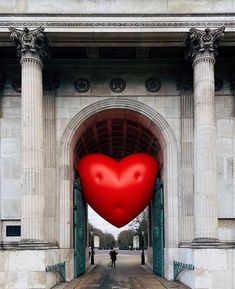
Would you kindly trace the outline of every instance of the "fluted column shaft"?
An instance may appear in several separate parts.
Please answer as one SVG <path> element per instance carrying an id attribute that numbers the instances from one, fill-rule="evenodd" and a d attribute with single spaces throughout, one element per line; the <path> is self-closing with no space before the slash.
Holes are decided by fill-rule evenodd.
<path id="1" fill-rule="evenodd" d="M 4 85 L 4 77 L 1 71 L 0 74 L 0 130 L 1 132 L 1 127 L 2 111 L 2 101 L 1 96 L 2 98 L 2 93 Z M 0 207 L 0 243 L 2 240 L 2 228 L 1 224 L 2 226 L 1 217 L 1 205 Z M 0 180 L 1 178 L 1 157 L 0 159 Z M 1 133 L 0 135 L 0 154 L 1 152 Z M 0 183 L 0 192 L 1 190 L 1 181 Z"/>
<path id="2" fill-rule="evenodd" d="M 217 201 L 217 186 L 216 147 L 216 130 L 215 107 L 215 98 L 214 93 L 215 89 L 214 80 L 214 72 L 215 56 L 217 52 L 218 44 L 223 35 L 224 27 L 217 30 L 206 29 L 204 32 L 196 29 L 191 29 L 191 45 L 193 61 L 194 83 L 194 220 L 195 234 L 194 243 L 203 243 L 205 244 L 218 243 L 218 224 Z"/>
<path id="3" fill-rule="evenodd" d="M 45 241 L 45 223 L 44 225 L 45 215 L 44 175 L 43 152 L 43 96 L 42 73 L 42 61 L 43 51 L 45 47 L 45 42 L 43 28 L 39 28 L 32 30 L 25 28 L 21 30 L 10 28 L 11 36 L 16 43 L 18 50 L 18 54 L 21 58 L 21 101 L 22 139 L 22 202 L 21 223 L 22 231 L 21 235 L 22 243 L 27 242 L 31 242 L 37 244 Z"/>
<path id="4" fill-rule="evenodd" d="M 184 89 L 180 92 L 181 106 L 181 163 L 182 169 L 181 192 L 181 214 L 182 218 L 180 223 L 181 225 L 181 241 L 190 241 L 194 238 L 193 217 L 194 212 L 193 205 L 193 142 L 193 94 L 191 89 Z"/>
<path id="5" fill-rule="evenodd" d="M 44 77 L 44 127 L 44 163 L 45 201 L 45 225 L 46 237 L 49 242 L 54 243 L 57 241 L 58 233 L 58 226 L 56 218 L 56 211 L 58 207 L 57 203 L 58 201 L 57 195 L 56 174 L 56 134 L 55 111 L 55 102 L 56 90 L 59 85 L 59 80 L 57 75 L 51 74 L 45 74 Z"/>
<path id="6" fill-rule="evenodd" d="M 44 204 L 43 171 L 43 122 L 42 99 L 42 64 L 40 60 L 29 55 L 22 58 L 21 62 L 22 72 L 22 123 L 22 220 L 22 240 L 35 240 L 44 241 Z"/>
<path id="7" fill-rule="evenodd" d="M 205 53 L 197 56 L 193 64 L 194 72 L 194 213 L 195 235 L 195 240 L 205 239 L 210 240 L 218 239 L 217 201 L 216 176 L 216 132 L 215 111 L 214 88 L 214 65 L 215 61 L 213 57 Z"/>

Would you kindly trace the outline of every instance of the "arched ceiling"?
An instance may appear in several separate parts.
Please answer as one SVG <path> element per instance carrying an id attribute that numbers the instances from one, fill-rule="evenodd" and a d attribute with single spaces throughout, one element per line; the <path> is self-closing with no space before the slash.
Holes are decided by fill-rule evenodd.
<path id="1" fill-rule="evenodd" d="M 109 113 L 109 118 L 94 122 L 84 131 L 78 140 L 75 150 L 75 163 L 85 155 L 93 153 L 101 153 L 112 157 L 117 160 L 119 160 L 130 154 L 140 152 L 147 153 L 161 160 L 162 160 L 162 155 L 161 148 L 157 139 L 152 132 L 143 125 L 137 121 L 134 121 L 126 117 L 120 118 L 111 118 Z"/>

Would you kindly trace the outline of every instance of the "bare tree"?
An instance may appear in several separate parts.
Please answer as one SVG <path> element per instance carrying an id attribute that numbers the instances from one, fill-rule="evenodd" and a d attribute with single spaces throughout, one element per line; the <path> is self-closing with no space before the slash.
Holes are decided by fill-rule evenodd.
<path id="1" fill-rule="evenodd" d="M 100 239 L 100 248 L 105 249 L 109 249 L 115 245 L 116 241 L 114 236 L 110 233 L 104 232 L 98 228 L 94 227 L 93 225 L 89 223 L 88 226 L 88 232 L 92 231 L 90 230 L 92 229 L 95 235 L 98 235 Z M 89 246 L 91 246 L 91 242 L 90 235 L 89 233 Z"/>
<path id="2" fill-rule="evenodd" d="M 133 238 L 135 234 L 135 232 L 136 231 L 128 229 L 130 230 L 125 230 L 120 232 L 118 236 L 118 244 L 120 249 L 125 249 L 123 250 L 129 249 L 133 247 Z"/>
<path id="3" fill-rule="evenodd" d="M 136 232 L 136 235 L 138 235 L 140 240 L 142 244 L 140 245 L 142 245 L 144 240 L 145 242 L 146 245 L 148 242 L 148 231 L 147 233 L 148 225 L 148 208 L 144 208 L 146 209 L 144 210 L 132 221 L 130 225 L 129 225 L 132 230 Z M 143 240 L 143 234 L 145 239 Z"/>

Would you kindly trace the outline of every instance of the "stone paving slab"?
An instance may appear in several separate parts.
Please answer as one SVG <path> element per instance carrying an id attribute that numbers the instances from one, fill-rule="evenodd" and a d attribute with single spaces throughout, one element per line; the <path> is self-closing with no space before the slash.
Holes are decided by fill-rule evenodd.
<path id="1" fill-rule="evenodd" d="M 109 256 L 102 255 L 96 256 L 95 261 L 96 265 L 86 274 L 74 280 L 65 286 L 63 289 L 167 289 L 189 289 L 185 286 L 178 282 L 170 282 L 153 274 L 149 267 L 145 266 L 140 266 L 139 261 L 139 256 L 119 256 L 117 262 L 116 267 L 114 268 L 110 266 L 111 262 Z M 60 287 L 54 287 L 54 289 L 61 289 Z"/>

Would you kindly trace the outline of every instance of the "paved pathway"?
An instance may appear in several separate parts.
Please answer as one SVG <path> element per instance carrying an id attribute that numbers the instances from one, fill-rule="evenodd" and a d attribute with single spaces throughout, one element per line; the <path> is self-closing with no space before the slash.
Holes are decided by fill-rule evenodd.
<path id="1" fill-rule="evenodd" d="M 157 278 L 150 270 L 146 270 L 144 267 L 139 265 L 140 260 L 140 256 L 136 255 L 120 255 L 119 254 L 115 269 L 109 265 L 111 264 L 109 256 L 107 255 L 95 255 L 95 261 L 96 265 L 90 272 L 81 277 L 74 280 L 65 287 L 56 287 L 54 288 L 77 289 L 143 289 L 163 289 L 170 288 L 185 289 L 186 287 L 182 286 L 176 282 L 164 282 L 164 280 Z"/>

